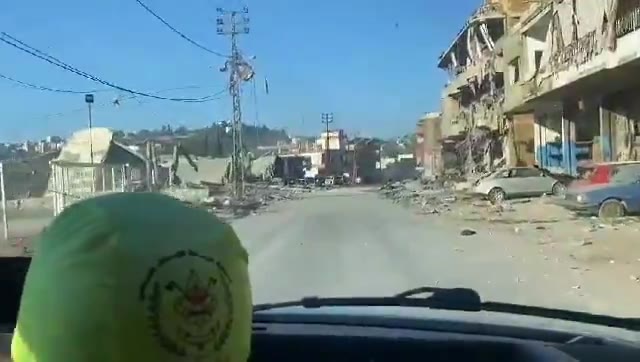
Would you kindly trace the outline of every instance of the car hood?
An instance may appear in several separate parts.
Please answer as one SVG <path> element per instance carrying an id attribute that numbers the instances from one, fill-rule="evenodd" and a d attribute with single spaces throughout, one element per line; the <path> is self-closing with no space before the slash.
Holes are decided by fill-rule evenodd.
<path id="1" fill-rule="evenodd" d="M 491 312 L 468 312 L 437 310 L 425 308 L 375 306 L 369 307 L 336 307 L 306 308 L 305 307 L 287 307 L 257 312 L 257 315 L 271 315 L 276 316 L 281 315 L 306 317 L 323 318 L 347 317 L 351 319 L 360 317 L 369 320 L 378 320 L 382 321 L 393 318 L 395 320 L 400 319 L 410 321 L 418 320 L 431 322 L 446 327 L 446 323 L 456 323 L 477 324 L 487 326 L 494 326 L 517 327 L 570 333 L 635 343 L 640 343 L 640 333 L 617 328 L 582 323 L 519 315 Z"/>
<path id="2" fill-rule="evenodd" d="M 583 184 L 571 185 L 571 186 L 567 191 L 567 193 L 575 194 L 579 194 L 596 191 L 612 187 L 613 185 L 609 183 L 607 184 Z"/>

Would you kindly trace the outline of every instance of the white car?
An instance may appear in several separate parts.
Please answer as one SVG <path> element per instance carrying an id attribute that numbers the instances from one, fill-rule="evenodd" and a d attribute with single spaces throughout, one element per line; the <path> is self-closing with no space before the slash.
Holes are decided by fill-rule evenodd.
<path id="1" fill-rule="evenodd" d="M 473 186 L 473 193 L 482 195 L 486 197 L 493 203 L 498 203 L 508 198 L 527 197 L 540 196 L 544 194 L 562 195 L 565 191 L 567 187 L 561 182 L 547 175 L 540 170 L 532 167 L 516 167 L 504 169 L 494 172 L 483 178 L 475 182 Z"/>

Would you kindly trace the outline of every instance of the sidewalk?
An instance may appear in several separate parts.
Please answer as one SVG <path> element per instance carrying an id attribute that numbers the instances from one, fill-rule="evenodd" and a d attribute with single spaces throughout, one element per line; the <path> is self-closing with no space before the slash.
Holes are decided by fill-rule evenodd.
<path id="1" fill-rule="evenodd" d="M 506 251 L 516 248 L 525 248 L 532 257 L 540 257 L 552 264 L 565 265 L 567 273 L 576 274 L 583 280 L 597 280 L 611 288 L 637 288 L 640 294 L 640 219 L 632 217 L 625 218 L 611 222 L 605 222 L 597 218 L 576 217 L 571 213 L 556 205 L 551 204 L 544 197 L 537 199 L 506 201 L 502 206 L 492 206 L 488 202 L 463 200 L 451 204 L 449 212 L 424 217 L 442 217 L 464 229 L 469 229 L 481 234 L 511 235 L 512 245 L 505 245 Z M 580 290 L 581 286 L 578 282 L 573 288 Z"/>

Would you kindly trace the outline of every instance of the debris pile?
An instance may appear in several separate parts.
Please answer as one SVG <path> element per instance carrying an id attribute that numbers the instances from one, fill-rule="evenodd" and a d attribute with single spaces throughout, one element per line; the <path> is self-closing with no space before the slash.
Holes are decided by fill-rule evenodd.
<path id="1" fill-rule="evenodd" d="M 206 196 L 186 198 L 174 192 L 174 196 L 180 199 L 184 202 L 195 207 L 201 207 L 206 209 L 217 216 L 223 219 L 231 219 L 256 214 L 259 210 L 264 208 L 269 205 L 279 201 L 300 199 L 302 195 L 313 191 L 312 187 L 296 185 L 278 185 L 266 183 L 259 183 L 250 183 L 245 185 L 245 196 L 241 199 L 237 199 L 232 196 L 228 188 L 209 188 L 208 192 Z"/>
<path id="2" fill-rule="evenodd" d="M 451 205 L 457 201 L 458 197 L 454 191 L 441 185 L 434 183 L 422 184 L 420 181 L 414 180 L 390 183 L 383 185 L 380 189 L 381 196 L 390 199 L 395 203 L 399 203 L 405 206 L 419 207 L 421 211 L 428 214 L 437 214 L 451 211 Z"/>

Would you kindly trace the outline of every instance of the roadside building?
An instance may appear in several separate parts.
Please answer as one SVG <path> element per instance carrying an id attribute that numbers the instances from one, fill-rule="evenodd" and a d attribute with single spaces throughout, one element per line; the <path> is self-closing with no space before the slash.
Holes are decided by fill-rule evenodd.
<path id="1" fill-rule="evenodd" d="M 521 16 L 532 6 L 532 2 L 525 0 L 485 0 L 481 6 L 472 14 L 452 43 L 439 58 L 438 66 L 448 72 L 449 80 L 442 93 L 441 116 L 441 130 L 443 147 L 447 153 L 447 160 L 454 154 L 457 160 L 446 162 L 446 166 L 457 165 L 463 167 L 465 173 L 481 172 L 491 169 L 500 162 L 513 163 L 505 146 L 508 142 L 507 122 L 503 110 L 505 95 L 505 72 L 507 68 L 502 58 L 501 43 L 504 36 L 511 28 L 519 22 Z"/>
<path id="2" fill-rule="evenodd" d="M 414 151 L 414 155 L 416 162 L 417 167 L 423 167 L 424 163 L 424 137 L 425 133 L 424 128 L 425 120 L 424 118 L 420 118 L 416 125 L 415 137 L 416 141 Z"/>
<path id="3" fill-rule="evenodd" d="M 508 81 L 512 89 L 507 95 L 505 110 L 510 116 L 533 118 L 534 138 L 533 147 L 535 162 L 543 167 L 556 168 L 575 175 L 579 163 L 592 160 L 599 161 L 638 160 L 638 144 L 636 140 L 640 132 L 640 105 L 637 101 L 640 91 L 640 72 L 637 67 L 640 63 L 637 45 L 640 40 L 640 2 L 633 0 L 576 0 L 559 2 L 549 0 L 523 18 L 511 37 L 511 46 L 505 48 L 505 57 L 510 65 Z"/>
<path id="4" fill-rule="evenodd" d="M 146 176 L 147 161 L 145 157 L 133 151 L 128 147 L 114 140 L 112 132 L 106 128 L 94 128 L 75 132 L 63 146 L 58 156 L 51 161 L 51 172 L 49 180 L 49 189 L 54 193 L 54 208 L 57 213 L 67 206 L 79 200 L 110 192 L 131 191 L 136 188 L 145 186 L 147 182 Z"/>
<path id="5" fill-rule="evenodd" d="M 381 142 L 375 139 L 367 138 L 354 138 L 347 146 L 346 162 L 345 171 L 351 175 L 354 182 L 358 177 L 363 184 L 379 182 L 382 178 L 382 174 L 379 167 L 380 163 L 380 152 Z"/>
<path id="6" fill-rule="evenodd" d="M 316 145 L 321 150 L 322 156 L 321 166 L 319 168 L 319 172 L 324 175 L 333 174 L 343 174 L 345 166 L 346 146 L 348 141 L 346 133 L 340 129 L 338 130 L 331 130 L 328 132 L 323 132 L 316 140 Z"/>
<path id="7" fill-rule="evenodd" d="M 423 167 L 423 177 L 427 178 L 431 178 L 438 174 L 442 171 L 442 147 L 441 142 L 442 138 L 441 125 L 441 114 L 438 112 L 431 112 L 423 115 L 418 123 L 419 126 L 416 137 L 417 141 L 416 154 L 416 160 L 419 167 Z"/>

